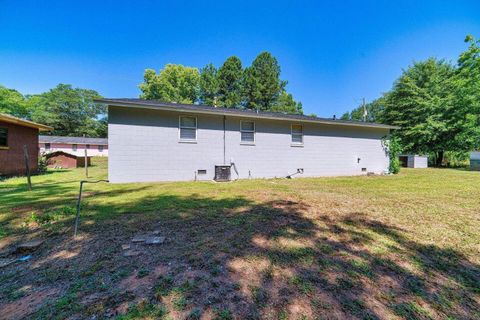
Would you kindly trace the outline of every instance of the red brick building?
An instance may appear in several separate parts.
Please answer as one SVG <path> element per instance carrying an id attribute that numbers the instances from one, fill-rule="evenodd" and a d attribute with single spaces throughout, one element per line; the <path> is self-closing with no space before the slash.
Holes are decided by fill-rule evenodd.
<path id="1" fill-rule="evenodd" d="M 29 164 L 31 172 L 34 173 L 38 168 L 38 152 L 39 154 L 38 139 L 39 131 L 50 131 L 54 128 L 14 117 L 6 114 L 0 113 L 0 176 L 5 176 L 24 175 L 26 172 L 24 153 L 24 146 L 26 146 L 29 158 Z"/>

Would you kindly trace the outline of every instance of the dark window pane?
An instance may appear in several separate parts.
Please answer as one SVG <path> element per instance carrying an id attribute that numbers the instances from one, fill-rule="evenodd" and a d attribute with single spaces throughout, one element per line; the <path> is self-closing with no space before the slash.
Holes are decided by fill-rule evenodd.
<path id="1" fill-rule="evenodd" d="M 6 128 L 0 128 L 0 146 L 4 146 L 4 147 L 8 146 L 8 129 Z"/>
<path id="2" fill-rule="evenodd" d="M 244 131 L 254 131 L 254 122 L 248 121 L 242 121 L 241 126 L 241 130 Z"/>
<path id="3" fill-rule="evenodd" d="M 241 141 L 244 142 L 254 142 L 254 132 L 241 132 Z"/>
<path id="4" fill-rule="evenodd" d="M 187 140 L 196 140 L 196 129 L 182 128 L 180 130 L 180 139 Z"/>
<path id="5" fill-rule="evenodd" d="M 295 143 L 303 143 L 303 135 L 299 134 L 292 134 L 292 142 Z"/>
<path id="6" fill-rule="evenodd" d="M 181 117 L 180 120 L 180 126 L 183 127 L 192 128 L 196 128 L 196 118 L 194 117 Z"/>

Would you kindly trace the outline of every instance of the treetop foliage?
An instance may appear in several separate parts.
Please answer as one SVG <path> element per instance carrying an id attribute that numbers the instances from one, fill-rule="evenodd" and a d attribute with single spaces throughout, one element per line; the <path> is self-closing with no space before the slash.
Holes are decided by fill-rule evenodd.
<path id="1" fill-rule="evenodd" d="M 230 108 L 244 108 L 291 113 L 303 113 L 301 103 L 295 101 L 292 95 L 285 91 L 287 82 L 280 79 L 281 70 L 277 59 L 267 52 L 262 52 L 256 57 L 251 66 L 244 69 L 241 60 L 235 56 L 228 57 L 219 69 L 211 63 L 200 69 L 180 65 L 168 64 L 158 73 L 151 69 L 146 69 L 144 75 L 144 82 L 138 85 L 142 92 L 140 97 L 144 99 L 155 99 L 167 102 L 198 103 Z"/>

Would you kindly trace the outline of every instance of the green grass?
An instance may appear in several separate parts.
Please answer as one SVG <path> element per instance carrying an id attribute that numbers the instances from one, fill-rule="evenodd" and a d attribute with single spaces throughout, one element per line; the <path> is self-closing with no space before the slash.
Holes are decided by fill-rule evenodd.
<path id="1" fill-rule="evenodd" d="M 480 249 L 480 176 L 478 172 L 450 169 L 405 170 L 394 176 L 245 180 L 228 183 L 198 182 L 115 184 L 85 184 L 78 240 L 71 239 L 79 181 L 85 178 L 83 169 L 52 170 L 44 175 L 32 177 L 33 191 L 28 192 L 25 178 L 12 178 L 0 182 L 0 245 L 6 248 L 22 238 L 41 237 L 47 241 L 30 262 L 10 266 L 2 270 L 0 288 L 0 307 L 32 298 L 34 292 L 52 292 L 26 313 L 38 318 L 100 315 L 121 305 L 131 305 L 122 317 L 126 319 L 165 317 L 176 318 L 205 316 L 218 319 L 267 317 L 288 318 L 314 317 L 401 318 L 480 318 Z M 158 247 L 140 248 L 142 256 L 123 258 L 121 245 L 128 243 L 133 235 L 156 230 L 168 238 L 166 243 Z M 95 158 L 89 171 L 90 179 L 106 179 L 106 159 Z"/>

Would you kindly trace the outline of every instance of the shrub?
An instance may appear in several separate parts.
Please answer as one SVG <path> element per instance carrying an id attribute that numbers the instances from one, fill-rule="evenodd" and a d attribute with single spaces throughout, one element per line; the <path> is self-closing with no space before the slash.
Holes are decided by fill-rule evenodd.
<path id="1" fill-rule="evenodd" d="M 382 141 L 382 143 L 386 152 L 389 157 L 390 161 L 389 166 L 389 173 L 396 174 L 400 172 L 400 163 L 399 156 L 402 150 L 401 147 L 400 143 L 398 138 L 394 136 L 388 136 L 390 137 L 385 137 Z"/>
<path id="2" fill-rule="evenodd" d="M 43 154 L 39 156 L 38 161 L 38 165 L 37 174 L 42 174 L 46 173 L 48 168 L 47 165 L 47 161 L 46 156 L 47 155 Z"/>

